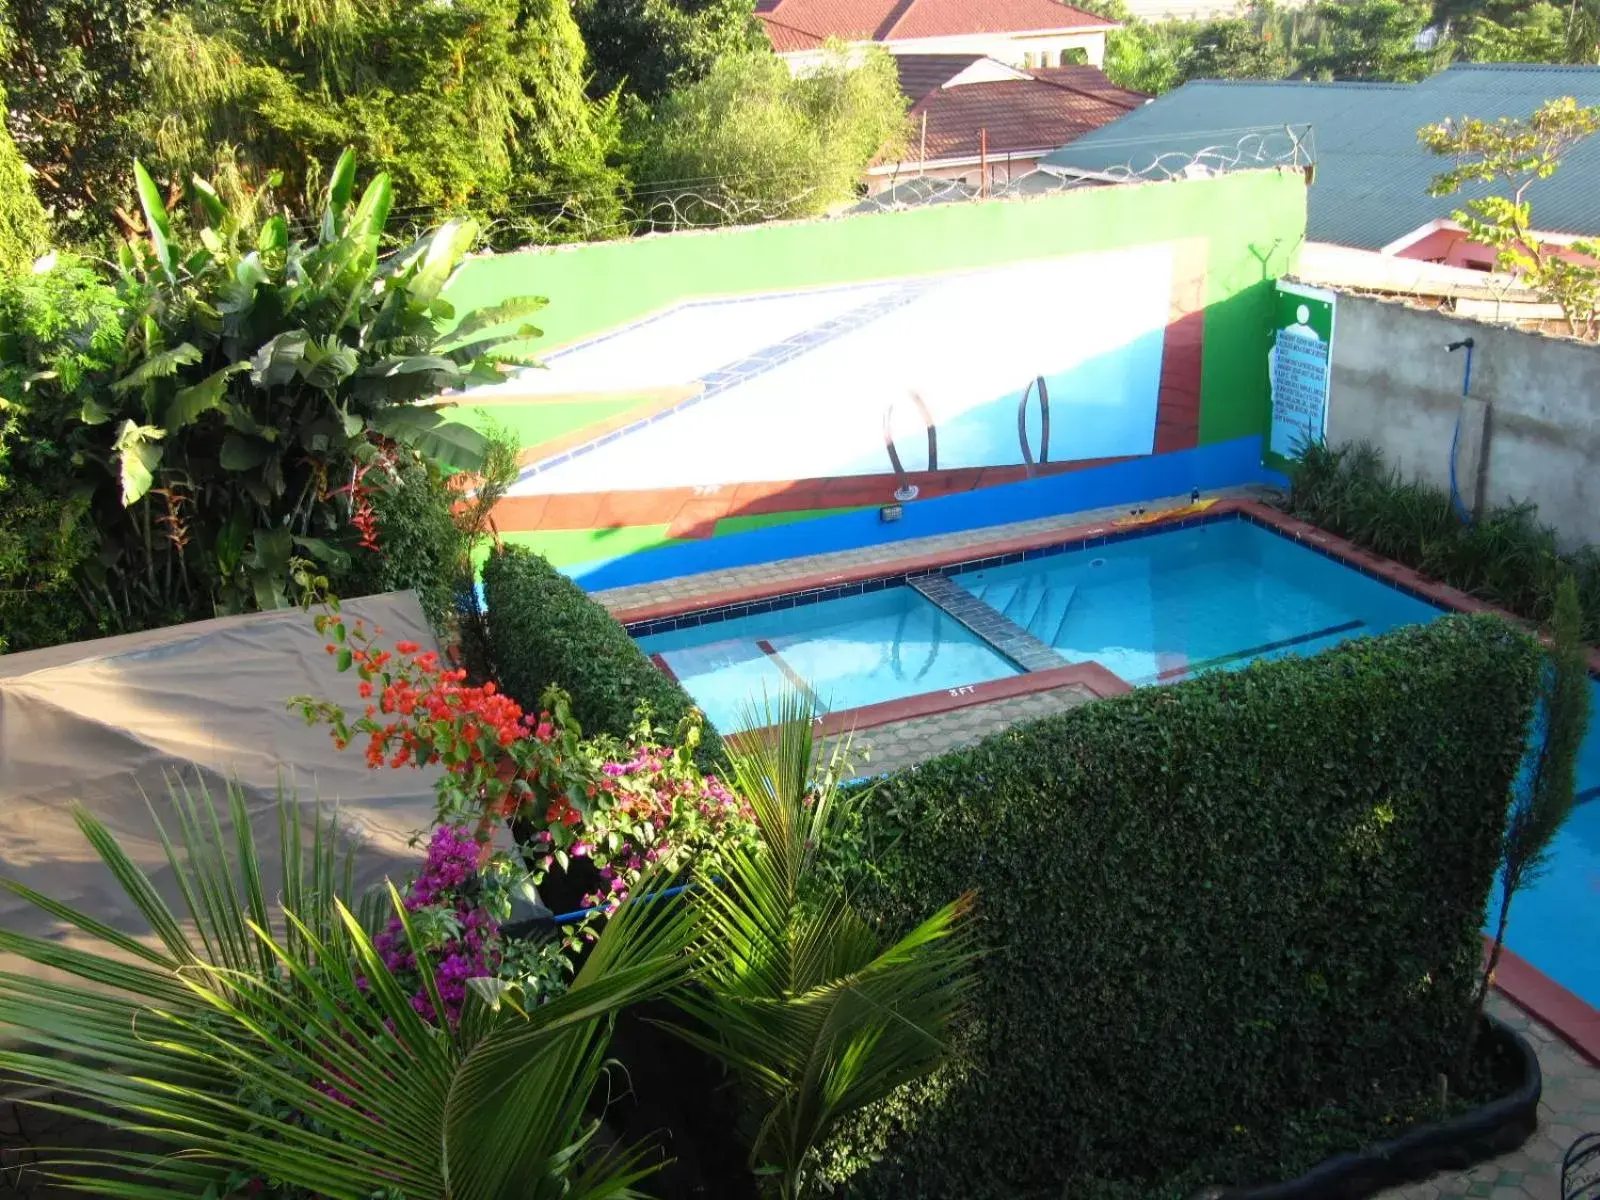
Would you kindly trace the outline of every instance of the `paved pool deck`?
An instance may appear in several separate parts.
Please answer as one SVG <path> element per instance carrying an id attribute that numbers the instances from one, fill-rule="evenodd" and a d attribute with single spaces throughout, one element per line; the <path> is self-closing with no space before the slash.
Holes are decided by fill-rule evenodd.
<path id="1" fill-rule="evenodd" d="M 762 564 L 712 571 L 655 582 L 592 592 L 592 597 L 626 620 L 655 608 L 689 608 L 711 597 L 722 598 L 744 591 L 768 590 L 785 583 L 811 583 L 832 575 L 848 575 L 869 567 L 892 564 L 1000 542 L 1027 540 L 1056 531 L 1065 532 L 1130 516 L 1132 509 L 1126 505 L 1059 514 L 1046 518 L 913 539 L 898 540 L 845 551 L 801 556 Z M 1275 494 L 1259 488 L 1236 488 L 1203 493 L 1207 499 L 1263 499 Z M 1138 507 L 1152 514 L 1189 505 L 1189 494 L 1141 502 Z"/>
<path id="2" fill-rule="evenodd" d="M 1427 1180 L 1380 1194 L 1383 1200 L 1561 1200 L 1561 1163 L 1567 1148 L 1583 1133 L 1600 1130 L 1600 1070 L 1548 1028 L 1499 993 L 1490 995 L 1489 1011 L 1523 1033 L 1536 1048 L 1543 1076 L 1543 1094 L 1539 1110 L 1539 1127 L 1521 1149 L 1463 1172 L 1441 1173 Z"/>
<path id="3" fill-rule="evenodd" d="M 1014 724 L 1060 713 L 1101 698 L 1084 684 L 1070 684 L 1065 687 L 1033 693 L 834 735 L 827 744 L 848 741 L 849 756 L 857 777 L 868 778 L 896 772 L 949 751 L 973 744 Z"/>

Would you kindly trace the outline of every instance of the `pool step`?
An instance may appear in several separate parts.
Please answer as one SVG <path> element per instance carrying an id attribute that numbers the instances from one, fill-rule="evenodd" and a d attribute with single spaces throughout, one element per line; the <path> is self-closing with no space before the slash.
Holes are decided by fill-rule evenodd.
<path id="1" fill-rule="evenodd" d="M 907 583 L 937 607 L 1027 672 L 1066 666 L 1066 661 L 1050 647 L 991 605 L 958 585 L 944 575 L 935 574 L 908 578 Z"/>
<path id="2" fill-rule="evenodd" d="M 1058 583 L 1044 586 L 1037 605 L 1025 628 L 1051 646 L 1055 646 L 1067 621 L 1067 616 L 1076 591 L 1075 585 Z"/>

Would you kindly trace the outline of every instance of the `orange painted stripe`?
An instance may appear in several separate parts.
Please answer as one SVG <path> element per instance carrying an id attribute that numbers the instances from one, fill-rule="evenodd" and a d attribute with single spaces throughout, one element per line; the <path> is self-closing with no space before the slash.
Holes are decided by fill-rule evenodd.
<path id="1" fill-rule="evenodd" d="M 803 479 L 763 483 L 735 482 L 714 486 L 635 489 L 506 497 L 493 512 L 501 532 L 532 532 L 544 530 L 583 530 L 631 525 L 678 524 L 689 531 L 704 527 L 708 515 L 717 520 L 738 516 L 891 505 L 900 482 L 893 474 Z M 1025 467 L 981 467 L 907 473 L 906 480 L 917 485 L 920 500 L 955 494 L 1026 478 L 1066 474 L 1131 460 L 1132 455 Z M 673 536 L 709 536 L 701 532 L 687 532 Z"/>

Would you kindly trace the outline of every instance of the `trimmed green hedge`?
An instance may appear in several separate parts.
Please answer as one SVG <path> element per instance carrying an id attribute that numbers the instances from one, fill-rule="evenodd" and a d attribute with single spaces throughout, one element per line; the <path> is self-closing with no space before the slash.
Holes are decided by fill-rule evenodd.
<path id="1" fill-rule="evenodd" d="M 522 547 L 507 547 L 490 554 L 483 573 L 490 657 L 502 688 L 526 708 L 536 708 L 545 689 L 555 683 L 570 694 L 573 714 L 585 734 L 625 735 L 633 725 L 637 704 L 648 701 L 656 724 L 670 732 L 695 703 L 680 686 L 657 669 L 610 613 L 541 556 Z M 716 732 L 707 722 L 696 758 L 707 771 L 723 763 L 722 743 Z"/>
<path id="2" fill-rule="evenodd" d="M 839 863 L 859 907 L 883 925 L 900 930 L 966 888 L 979 888 L 985 958 L 979 995 L 954 1065 L 869 1115 L 830 1148 L 825 1173 L 850 1198 L 1174 1197 L 1203 1182 L 1246 1184 L 1280 1179 L 1429 1112 L 1429 1095 L 1457 1052 L 1481 951 L 1479 933 L 1512 783 L 1524 750 L 1541 652 L 1496 617 L 1452 617 L 1306 658 L 1290 658 L 1100 702 L 1011 730 L 888 779 L 850 808 Z"/>

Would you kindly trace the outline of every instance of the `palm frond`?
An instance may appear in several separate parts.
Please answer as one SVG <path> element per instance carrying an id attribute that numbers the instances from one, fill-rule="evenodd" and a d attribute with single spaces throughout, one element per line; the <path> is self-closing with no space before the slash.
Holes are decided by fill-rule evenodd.
<path id="1" fill-rule="evenodd" d="M 187 917 L 180 920 L 98 819 L 79 809 L 75 815 L 91 844 L 156 931 L 158 951 L 14 883 L 6 888 L 102 944 L 99 953 L 0 931 L 0 947 L 40 966 L 62 969 L 92 985 L 89 989 L 30 975 L 0 973 L 0 1074 L 48 1092 L 37 1104 L 171 1147 L 171 1152 L 118 1151 L 70 1153 L 48 1165 L 50 1177 L 87 1194 L 187 1200 L 241 1170 L 331 1200 L 365 1200 L 386 1186 L 417 1200 L 597 1200 L 638 1195 L 635 1185 L 652 1170 L 637 1150 L 599 1151 L 587 1109 L 604 1070 L 611 1022 L 621 1006 L 658 994 L 685 978 L 696 925 L 691 909 L 662 901 L 630 904 L 608 924 L 567 994 L 532 1008 L 519 1003 L 514 987 L 493 1006 L 472 992 L 459 1026 L 434 1025 L 421 1016 L 350 904 L 351 870 L 335 820 L 318 809 L 307 833 L 294 795 L 280 790 L 278 819 L 284 903 L 274 912 L 242 793 L 230 788 L 231 840 L 207 791 L 171 788 L 172 826 L 156 823 Z M 438 983 L 400 895 L 391 885 L 388 894 L 435 1012 L 443 1012 Z"/>
<path id="2" fill-rule="evenodd" d="M 798 1194 L 812 1154 L 840 1119 L 933 1069 L 945 1057 L 952 1031 L 970 996 L 976 948 L 969 919 L 973 897 L 958 898 L 887 948 L 839 893 L 828 891 L 816 877 L 817 852 L 829 835 L 844 749 L 820 754 L 811 693 L 795 689 L 744 712 L 745 732 L 727 738 L 732 780 L 756 813 L 760 845 L 723 854 L 715 878 L 703 878 L 693 900 L 706 966 L 698 987 L 683 990 L 676 999 L 695 1024 L 679 1033 L 732 1066 L 751 1093 L 759 1113 L 752 1154 L 783 1198 Z"/>

